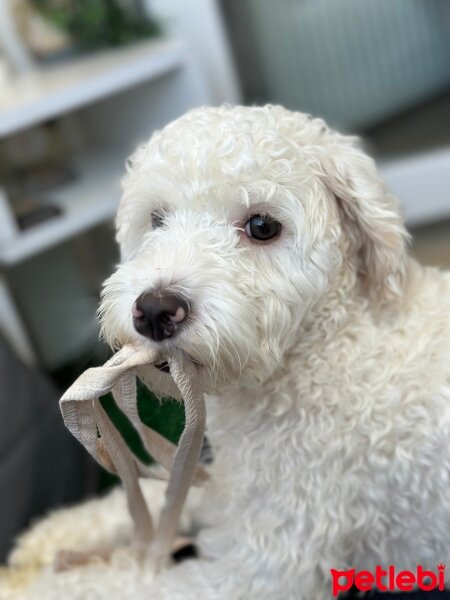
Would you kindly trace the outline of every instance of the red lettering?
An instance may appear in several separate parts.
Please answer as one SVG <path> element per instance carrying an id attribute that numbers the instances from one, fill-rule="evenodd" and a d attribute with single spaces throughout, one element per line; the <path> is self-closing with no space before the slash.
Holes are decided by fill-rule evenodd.
<path id="1" fill-rule="evenodd" d="M 342 591 L 348 591 L 352 587 L 353 583 L 355 569 L 352 569 L 344 571 L 339 571 L 335 569 L 331 569 L 332 581 L 332 593 L 334 597 L 337 597 L 338 593 Z M 347 578 L 345 582 L 341 584 L 340 580 L 342 577 Z"/>
<path id="2" fill-rule="evenodd" d="M 361 571 L 356 574 L 354 579 L 354 583 L 358 590 L 363 591 L 369 591 L 373 589 L 375 579 L 373 574 L 368 571 Z"/>
<path id="3" fill-rule="evenodd" d="M 446 567 L 445 565 L 441 563 L 437 568 L 438 568 L 438 574 L 439 584 L 438 588 L 440 592 L 445 590 L 445 571 Z"/>
<path id="4" fill-rule="evenodd" d="M 437 578 L 435 574 L 431 571 L 424 570 L 422 566 L 419 565 L 417 569 L 417 583 L 419 588 L 423 591 L 431 591 L 437 587 Z M 424 579 L 431 579 L 428 583 L 424 582 Z"/>
<path id="5" fill-rule="evenodd" d="M 395 591 L 395 568 L 392 564 L 388 568 L 388 590 L 391 591 Z"/>
<path id="6" fill-rule="evenodd" d="M 406 592 L 412 591 L 416 585 L 422 591 L 428 592 L 437 589 L 440 591 L 445 591 L 445 575 L 446 565 L 442 563 L 437 566 L 437 572 L 426 570 L 418 564 L 416 573 L 408 570 L 401 571 L 396 574 L 395 565 L 389 565 L 385 571 L 379 564 L 375 568 L 375 574 L 365 569 L 356 573 L 355 569 L 341 570 L 331 569 L 330 571 L 332 578 L 332 593 L 335 598 L 342 592 L 349 591 L 353 585 L 361 592 L 371 591 L 375 588 L 382 592 L 388 591 L 395 592 L 395 591 Z"/>
<path id="7" fill-rule="evenodd" d="M 386 585 L 382 582 L 383 577 L 387 576 L 387 571 L 383 570 L 381 566 L 377 565 L 376 567 L 375 574 L 375 580 L 376 586 L 379 591 L 387 591 L 388 589 Z"/>
<path id="8" fill-rule="evenodd" d="M 382 581 L 384 576 L 385 578 L 387 574 L 387 571 L 386 571 L 379 566 L 381 565 L 377 565 L 375 571 L 375 583 L 380 592 L 387 592 L 387 588 Z"/>
<path id="9" fill-rule="evenodd" d="M 416 579 L 413 573 L 409 571 L 402 571 L 397 574 L 396 581 L 397 589 L 400 591 L 412 591 Z"/>

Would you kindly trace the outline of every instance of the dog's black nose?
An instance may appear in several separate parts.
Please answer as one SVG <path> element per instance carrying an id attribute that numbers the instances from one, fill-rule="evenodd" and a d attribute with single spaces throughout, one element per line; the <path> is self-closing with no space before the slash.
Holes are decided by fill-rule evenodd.
<path id="1" fill-rule="evenodd" d="M 188 315 L 189 309 L 188 303 L 182 298 L 176 295 L 170 294 L 164 294 L 164 292 L 150 292 L 139 295 L 133 307 L 132 311 L 134 327 L 138 333 L 155 341 L 160 341 L 172 337 L 177 331 L 179 327 L 186 319 Z"/>

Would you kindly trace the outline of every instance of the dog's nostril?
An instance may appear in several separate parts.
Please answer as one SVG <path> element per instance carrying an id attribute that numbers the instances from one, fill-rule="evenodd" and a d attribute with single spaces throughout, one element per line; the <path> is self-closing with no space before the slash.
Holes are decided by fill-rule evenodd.
<path id="1" fill-rule="evenodd" d="M 144 314 L 142 310 L 138 308 L 137 303 L 135 302 L 132 308 L 132 314 L 133 318 L 140 318 L 144 316 Z"/>
<path id="2" fill-rule="evenodd" d="M 134 326 L 137 332 L 155 341 L 160 341 L 172 337 L 177 331 L 179 327 L 187 318 L 189 311 L 188 303 L 182 297 L 172 294 L 165 294 L 162 292 L 147 292 L 138 297 L 132 308 L 132 313 Z"/>

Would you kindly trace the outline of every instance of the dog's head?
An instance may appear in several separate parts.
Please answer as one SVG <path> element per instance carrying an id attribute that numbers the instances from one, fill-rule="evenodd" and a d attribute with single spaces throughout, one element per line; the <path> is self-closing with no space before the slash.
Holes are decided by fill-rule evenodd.
<path id="1" fill-rule="evenodd" d="M 321 120 L 269 106 L 261 108 L 227 107 L 194 110 L 157 133 L 131 159 L 116 224 L 123 262 L 106 283 L 100 311 L 105 338 L 113 345 L 137 342 L 156 344 L 169 353 L 174 345 L 206 368 L 217 388 L 238 382 L 244 386 L 264 381 L 282 361 L 284 353 L 292 346 L 313 307 L 326 306 L 327 293 L 347 285 L 346 293 L 365 294 L 378 305 L 401 293 L 406 267 L 406 234 L 401 221 L 398 203 L 386 188 L 371 160 L 357 148 L 355 140 L 330 131 Z"/>

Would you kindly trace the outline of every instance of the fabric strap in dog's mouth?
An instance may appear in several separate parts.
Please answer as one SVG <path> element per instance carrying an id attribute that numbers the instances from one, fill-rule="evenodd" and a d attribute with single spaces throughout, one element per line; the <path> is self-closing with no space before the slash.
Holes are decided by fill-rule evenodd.
<path id="1" fill-rule="evenodd" d="M 205 430 L 206 413 L 204 395 L 200 390 L 197 368 L 181 351 L 176 351 L 168 358 L 153 350 L 125 346 L 103 366 L 89 369 L 80 376 L 61 398 L 60 406 L 65 424 L 70 431 L 102 466 L 120 477 L 125 488 L 129 510 L 134 524 L 135 538 L 138 548 L 144 553 L 148 548 L 152 559 L 157 567 L 162 566 L 169 557 L 181 513 L 190 485 L 205 479 L 207 475 L 198 463 Z M 155 431 L 143 424 L 138 415 L 136 391 L 136 375 L 153 391 L 161 393 L 160 378 L 169 376 L 160 374 L 154 365 L 160 365 L 163 360 L 167 362 L 172 377 L 178 389 L 185 406 L 185 427 L 177 447 Z M 140 435 L 147 451 L 155 460 L 171 472 L 164 505 L 156 532 L 138 481 L 139 477 L 151 476 L 151 469 L 140 461 L 130 450 L 102 407 L 98 397 L 111 392 L 117 404 L 130 420 Z"/>

